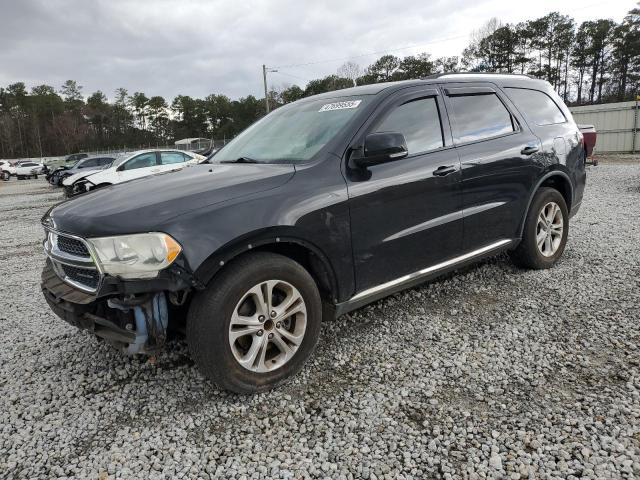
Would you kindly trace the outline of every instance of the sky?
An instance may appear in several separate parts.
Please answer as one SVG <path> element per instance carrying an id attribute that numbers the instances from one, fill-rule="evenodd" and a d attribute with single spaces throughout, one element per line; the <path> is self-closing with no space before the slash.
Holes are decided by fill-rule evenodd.
<path id="1" fill-rule="evenodd" d="M 619 22 L 636 3 L 632 0 L 537 0 L 530 2 L 514 0 L 317 0 L 313 2 L 299 0 L 0 0 L 0 87 L 22 80 L 30 87 L 44 83 L 59 88 L 66 79 L 74 79 L 82 86 L 85 96 L 100 89 L 112 100 L 115 88 L 124 87 L 131 93 L 142 90 L 147 96 L 162 95 L 169 101 L 178 94 L 200 97 L 216 92 L 236 99 L 251 94 L 263 98 L 262 64 L 279 71 L 268 74 L 269 86 L 277 88 L 293 84 L 303 86 L 308 80 L 332 74 L 348 59 L 364 68 L 385 53 L 402 56 L 427 52 L 434 57 L 460 55 L 468 43 L 471 32 L 493 17 L 509 24 L 536 18 L 555 10 L 573 17 L 577 23 L 598 18 L 610 18 Z"/>

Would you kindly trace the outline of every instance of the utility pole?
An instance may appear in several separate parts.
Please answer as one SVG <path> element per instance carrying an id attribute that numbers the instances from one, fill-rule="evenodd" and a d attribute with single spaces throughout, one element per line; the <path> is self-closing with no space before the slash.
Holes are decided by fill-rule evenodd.
<path id="1" fill-rule="evenodd" d="M 269 107 L 268 96 L 267 88 L 266 69 L 266 65 L 264 64 L 262 65 L 263 73 L 264 90 L 265 98 L 265 102 L 266 112 L 268 115 L 269 111 Z"/>
<path id="2" fill-rule="evenodd" d="M 264 90 L 265 98 L 265 105 L 267 115 L 269 112 L 268 89 L 267 84 L 267 72 L 272 73 L 279 71 L 275 69 L 268 69 L 265 64 L 262 65 L 263 75 Z"/>

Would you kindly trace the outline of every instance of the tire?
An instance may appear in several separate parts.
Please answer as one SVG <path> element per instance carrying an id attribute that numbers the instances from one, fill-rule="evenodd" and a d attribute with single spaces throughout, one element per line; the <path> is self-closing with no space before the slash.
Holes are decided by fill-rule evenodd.
<path id="1" fill-rule="evenodd" d="M 38 175 L 37 174 L 32 177 L 37 180 L 38 179 Z"/>
<path id="2" fill-rule="evenodd" d="M 298 263 L 284 256 L 265 252 L 258 252 L 245 255 L 232 262 L 210 282 L 206 289 L 196 294 L 191 304 L 187 319 L 186 334 L 189 352 L 203 375 L 221 387 L 237 393 L 249 394 L 266 391 L 276 387 L 298 372 L 315 349 L 320 334 L 322 314 L 322 307 L 317 285 L 307 271 Z M 276 295 L 283 294 L 287 288 L 286 296 L 282 303 L 298 298 L 297 308 L 306 310 L 295 315 L 260 318 L 255 291 L 263 293 L 261 289 L 268 281 Z M 237 312 L 244 310 L 242 315 L 251 315 L 253 324 L 244 328 L 256 333 L 242 335 L 236 326 L 232 327 L 232 322 L 239 326 Z M 295 351 L 287 355 L 278 345 L 285 336 L 280 334 L 284 328 L 290 337 L 297 334 L 298 346 L 286 344 Z M 247 367 L 241 364 L 238 355 L 245 359 L 256 358 L 256 362 L 245 360 Z M 232 346 L 231 337 L 235 333 L 237 337 Z M 273 310 L 282 305 L 274 302 Z M 256 353 L 253 357 L 250 350 L 253 346 Z"/>
<path id="3" fill-rule="evenodd" d="M 561 193 L 553 188 L 542 187 L 535 194 L 525 220 L 522 239 L 518 246 L 510 254 L 513 262 L 520 267 L 532 269 L 547 269 L 553 267 L 562 255 L 566 245 L 569 229 L 569 215 L 566 203 Z M 542 243 L 539 247 L 539 239 L 542 239 Z M 545 220 L 542 219 L 543 209 Z M 548 221 L 552 216 L 552 222 Z M 561 229 L 557 226 L 561 224 Z M 547 225 L 551 225 L 550 229 Z M 548 231 L 548 235 L 544 234 Z"/>
<path id="4" fill-rule="evenodd" d="M 0 176 L 1 176 L 3 181 L 8 181 L 10 180 L 10 176 L 9 172 L 3 171 L 2 171 Z"/>
<path id="5" fill-rule="evenodd" d="M 24 177 L 20 175 L 17 175 L 17 180 L 24 180 Z"/>

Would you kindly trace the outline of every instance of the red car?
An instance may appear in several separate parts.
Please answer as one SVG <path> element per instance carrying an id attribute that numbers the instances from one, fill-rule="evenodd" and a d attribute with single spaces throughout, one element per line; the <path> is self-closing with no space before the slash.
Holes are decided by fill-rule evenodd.
<path id="1" fill-rule="evenodd" d="M 598 164 L 597 160 L 593 158 L 593 151 L 596 143 L 596 139 L 597 133 L 594 125 L 577 125 L 582 133 L 584 138 L 585 152 L 585 164 L 589 158 L 590 162 L 594 166 Z"/>

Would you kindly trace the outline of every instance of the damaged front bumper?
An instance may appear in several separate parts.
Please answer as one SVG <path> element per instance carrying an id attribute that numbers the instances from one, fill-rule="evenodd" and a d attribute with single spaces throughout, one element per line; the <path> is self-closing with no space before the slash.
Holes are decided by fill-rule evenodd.
<path id="1" fill-rule="evenodd" d="M 176 277 L 168 272 L 156 279 L 144 281 L 125 281 L 115 278 L 106 278 L 99 291 L 94 294 L 84 292 L 63 281 L 56 273 L 50 259 L 47 259 L 42 275 L 41 287 L 45 298 L 50 307 L 59 317 L 77 328 L 88 330 L 128 354 L 142 353 L 151 355 L 157 353 L 165 343 L 169 321 L 167 298 L 170 295 L 173 304 L 178 304 L 186 298 L 186 293 L 193 286 L 184 270 Z"/>

